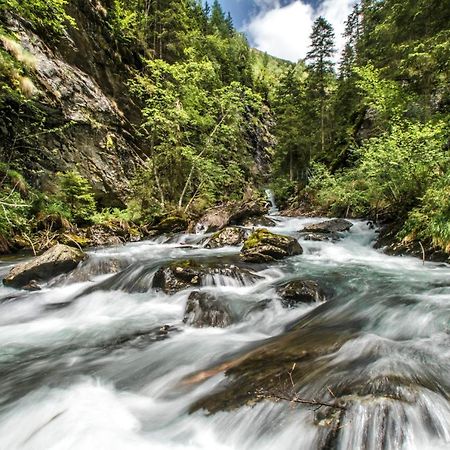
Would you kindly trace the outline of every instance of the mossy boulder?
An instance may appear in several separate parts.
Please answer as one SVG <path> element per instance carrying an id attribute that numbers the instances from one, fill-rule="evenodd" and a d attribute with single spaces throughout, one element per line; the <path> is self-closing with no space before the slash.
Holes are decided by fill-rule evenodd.
<path id="1" fill-rule="evenodd" d="M 248 233 L 245 229 L 237 227 L 227 227 L 215 233 L 210 237 L 205 246 L 207 248 L 219 248 L 227 246 L 237 246 L 242 245 Z"/>
<path id="2" fill-rule="evenodd" d="M 3 280 L 4 285 L 16 288 L 23 288 L 32 282 L 45 282 L 58 275 L 69 272 L 77 267 L 80 262 L 84 261 L 88 256 L 80 250 L 62 244 L 58 244 L 53 247 L 41 255 L 25 263 L 19 264 L 12 269 Z"/>
<path id="3" fill-rule="evenodd" d="M 303 253 L 303 249 L 295 238 L 278 234 L 272 233 L 265 229 L 259 229 L 252 233 L 248 239 L 245 242 L 240 254 L 242 259 L 247 262 L 262 263 L 283 259 L 287 257 L 298 255 Z"/>
<path id="4" fill-rule="evenodd" d="M 194 291 L 189 296 L 186 306 L 183 322 L 194 327 L 200 328 L 205 327 L 218 327 L 223 328 L 232 324 L 233 320 L 232 314 L 226 305 L 222 304 L 214 295 L 204 292 Z"/>
<path id="5" fill-rule="evenodd" d="M 294 307 L 300 303 L 309 303 L 322 302 L 326 300 L 326 295 L 317 282 L 310 280 L 295 280 L 283 284 L 277 287 L 276 291 L 281 298 L 281 303 L 286 307 Z"/>

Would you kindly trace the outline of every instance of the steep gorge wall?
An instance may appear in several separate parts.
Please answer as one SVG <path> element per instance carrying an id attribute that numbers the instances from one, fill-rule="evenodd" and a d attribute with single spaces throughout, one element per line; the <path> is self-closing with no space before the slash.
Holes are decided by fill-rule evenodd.
<path id="1" fill-rule="evenodd" d="M 42 189 L 51 189 L 53 173 L 70 169 L 75 167 L 91 181 L 99 201 L 103 206 L 121 206 L 129 189 L 129 182 L 142 160 L 144 145 L 139 140 L 135 131 L 140 122 L 140 109 L 128 93 L 127 85 L 132 69 L 139 66 L 139 56 L 115 43 L 107 22 L 105 5 L 93 0 L 74 0 L 70 3 L 68 12 L 75 19 L 77 27 L 68 27 L 66 34 L 57 40 L 33 32 L 27 23 L 11 17 L 8 21 L 8 27 L 19 40 L 22 47 L 31 55 L 33 67 L 30 71 L 30 77 L 38 91 L 31 102 L 21 104 L 11 101 L 3 105 L 0 117 L 0 160 L 17 164 L 35 186 Z"/>

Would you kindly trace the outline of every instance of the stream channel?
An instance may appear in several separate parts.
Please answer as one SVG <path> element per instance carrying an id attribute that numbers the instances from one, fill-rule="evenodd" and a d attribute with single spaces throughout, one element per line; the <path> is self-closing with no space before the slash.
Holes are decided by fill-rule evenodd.
<path id="1" fill-rule="evenodd" d="M 233 312 L 236 322 L 225 328 L 194 328 L 183 323 L 184 310 L 191 288 L 169 295 L 151 288 L 155 270 L 171 261 L 190 259 L 207 262 L 239 264 L 239 248 L 204 249 L 200 244 L 206 235 L 180 235 L 90 251 L 88 260 L 71 274 L 58 279 L 35 293 L 0 287 L 0 449 L 59 450 L 67 449 L 100 450 L 152 449 L 259 450 L 329 449 L 370 450 L 450 448 L 450 267 L 444 264 L 426 263 L 410 257 L 388 256 L 372 247 L 377 233 L 364 222 L 354 221 L 352 229 L 335 242 L 305 241 L 298 232 L 307 224 L 319 222 L 322 218 L 287 218 L 272 215 L 277 224 L 268 230 L 298 238 L 305 253 L 268 265 L 247 266 L 258 278 L 211 275 L 202 282 L 201 289 L 216 294 Z M 336 412 L 280 401 L 247 402 L 212 413 L 191 406 L 212 394 L 224 392 L 234 376 L 219 370 L 199 383 L 185 383 L 189 377 L 272 342 L 293 329 L 300 330 L 295 346 L 311 349 L 315 341 L 331 335 L 337 343 L 307 360 L 307 371 L 299 358 L 296 370 L 305 371 L 299 390 L 303 398 L 333 401 L 335 396 L 347 406 L 336 423 Z M 327 294 L 328 301 L 285 309 L 276 293 L 276 285 L 299 277 L 317 281 Z M 5 259 L 0 264 L 0 279 L 20 260 Z"/>

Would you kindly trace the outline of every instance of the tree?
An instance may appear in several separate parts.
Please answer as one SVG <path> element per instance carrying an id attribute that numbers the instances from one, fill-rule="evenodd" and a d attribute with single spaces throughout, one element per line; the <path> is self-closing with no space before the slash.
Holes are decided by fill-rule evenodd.
<path id="1" fill-rule="evenodd" d="M 330 84 L 330 79 L 333 74 L 334 66 L 332 59 L 335 52 L 334 43 L 334 32 L 330 23 L 323 17 L 318 17 L 314 23 L 312 32 L 310 36 L 311 43 L 309 52 L 306 57 L 310 74 L 309 89 L 311 100 L 319 114 L 320 120 L 320 131 L 321 155 L 325 155 L 325 130 L 326 102 L 329 97 L 328 92 L 328 88 Z"/>

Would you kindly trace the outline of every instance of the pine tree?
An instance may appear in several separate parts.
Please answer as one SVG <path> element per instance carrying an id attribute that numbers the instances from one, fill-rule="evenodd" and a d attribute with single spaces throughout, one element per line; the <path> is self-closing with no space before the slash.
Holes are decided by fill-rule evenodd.
<path id="1" fill-rule="evenodd" d="M 310 50 L 307 54 L 306 59 L 310 74 L 309 90 L 312 103 L 318 104 L 318 110 L 320 118 L 320 128 L 321 154 L 324 155 L 325 151 L 325 125 L 326 105 L 329 96 L 327 90 L 330 81 L 330 77 L 333 73 L 334 65 L 332 58 L 335 52 L 334 43 L 334 32 L 331 24 L 322 17 L 319 17 L 314 23 L 312 32 L 310 36 L 311 43 Z"/>

